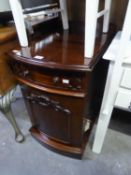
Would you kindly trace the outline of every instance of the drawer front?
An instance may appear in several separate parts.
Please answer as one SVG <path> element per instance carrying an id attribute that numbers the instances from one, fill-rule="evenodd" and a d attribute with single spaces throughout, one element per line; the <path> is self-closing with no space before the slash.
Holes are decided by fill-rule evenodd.
<path id="1" fill-rule="evenodd" d="M 120 86 L 126 88 L 131 89 L 131 69 L 127 68 L 125 68 L 124 71 L 121 82 Z"/>
<path id="2" fill-rule="evenodd" d="M 80 74 L 64 73 L 63 71 L 59 72 L 61 71 L 55 71 L 43 70 L 42 73 L 39 69 L 39 71 L 32 71 L 32 78 L 36 83 L 44 85 L 50 87 L 59 89 L 75 91 L 83 91 L 81 90 L 85 87 L 83 87 L 83 78 Z"/>
<path id="3" fill-rule="evenodd" d="M 84 82 L 88 80 L 85 80 L 86 76 L 86 74 L 82 72 L 78 72 L 59 70 L 45 69 L 38 67 L 30 66 L 27 64 L 20 63 L 16 62 L 12 62 L 11 65 L 12 69 L 14 73 L 17 77 L 25 80 L 31 82 L 40 86 L 43 86 L 48 88 L 52 88 L 65 91 L 68 91 L 82 93 L 85 91 L 86 91 L 86 87 L 87 83 Z M 89 79 L 88 77 L 87 79 Z"/>
<path id="4" fill-rule="evenodd" d="M 130 110 L 131 112 L 131 90 L 124 89 L 120 89 L 118 92 L 117 97 L 115 102 L 115 106 L 123 109 Z"/>

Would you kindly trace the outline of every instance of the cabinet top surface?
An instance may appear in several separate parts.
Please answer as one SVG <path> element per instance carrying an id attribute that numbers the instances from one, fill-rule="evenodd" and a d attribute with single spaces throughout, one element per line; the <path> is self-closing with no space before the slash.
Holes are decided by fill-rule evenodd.
<path id="1" fill-rule="evenodd" d="M 76 70 L 85 71 L 92 70 L 98 59 L 101 55 L 104 50 L 108 45 L 109 40 L 111 39 L 112 33 L 102 34 L 101 35 L 99 31 L 96 39 L 95 49 L 93 58 L 84 58 L 84 33 L 85 32 L 76 30 L 74 31 L 71 27 L 70 31 L 66 31 L 52 32 L 47 33 L 40 37 L 38 37 L 31 41 L 29 47 L 19 48 L 21 47 L 19 47 L 14 50 L 13 50 L 8 54 L 16 60 L 27 63 L 33 65 L 49 68 L 63 69 L 68 70 Z"/>

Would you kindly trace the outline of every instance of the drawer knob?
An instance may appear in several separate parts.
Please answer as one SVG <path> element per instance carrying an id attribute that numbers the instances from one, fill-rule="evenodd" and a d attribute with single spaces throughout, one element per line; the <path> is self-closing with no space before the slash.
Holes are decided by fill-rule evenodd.
<path id="1" fill-rule="evenodd" d="M 54 77 L 53 80 L 54 83 L 58 83 L 60 79 L 58 78 L 60 77 Z"/>
<path id="2" fill-rule="evenodd" d="M 29 76 L 29 72 L 30 71 L 27 70 L 23 71 L 23 75 L 25 78 L 28 74 Z"/>

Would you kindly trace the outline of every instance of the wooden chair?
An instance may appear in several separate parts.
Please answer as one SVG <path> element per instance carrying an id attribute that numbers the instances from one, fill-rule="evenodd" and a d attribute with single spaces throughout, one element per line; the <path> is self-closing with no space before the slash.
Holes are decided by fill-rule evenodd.
<path id="1" fill-rule="evenodd" d="M 111 5 L 111 0 L 105 0 L 105 5 L 103 10 L 98 12 L 99 6 L 100 1 L 99 0 L 95 0 L 91 2 L 90 0 L 86 0 L 86 5 L 85 22 L 85 57 L 88 58 L 92 58 L 94 53 L 95 40 L 96 36 L 97 21 L 98 19 L 99 18 L 104 16 L 103 27 L 103 33 L 107 33 L 109 28 L 109 21 Z"/>
<path id="2" fill-rule="evenodd" d="M 98 11 L 100 0 L 94 0 L 91 4 L 90 0 L 86 0 L 85 20 L 85 58 L 92 58 L 93 56 L 95 44 L 96 34 L 97 23 L 97 19 L 104 16 L 103 28 L 103 32 L 106 33 L 108 32 L 109 26 L 109 19 L 110 15 L 111 3 L 112 0 L 105 0 L 105 6 L 103 10 L 99 12 Z M 21 4 L 20 3 L 18 0 L 9 0 L 15 23 L 19 39 L 20 43 L 20 45 L 24 47 L 28 46 L 28 41 L 27 37 L 25 24 L 24 21 L 24 17 Z M 59 0 L 60 8 L 59 8 L 56 10 L 45 11 L 38 13 L 38 15 L 45 14 L 55 13 L 60 12 L 62 17 L 63 29 L 66 30 L 69 28 L 68 21 L 67 9 L 66 4 L 66 0 Z"/>
<path id="3" fill-rule="evenodd" d="M 21 1 L 15 0 L 9 0 L 10 4 L 14 19 L 18 35 L 19 41 L 21 46 L 25 47 L 28 46 L 28 42 L 26 30 L 25 20 L 24 20 L 29 14 L 28 15 L 24 15 L 23 13 L 22 6 L 20 2 Z M 69 28 L 68 23 L 68 17 L 67 13 L 66 0 L 59 0 L 60 7 L 58 7 L 58 8 L 54 10 L 54 8 L 51 10 L 47 10 L 45 11 L 43 10 L 38 13 L 32 15 L 35 16 L 51 14 L 54 14 L 60 12 L 61 14 L 62 21 L 63 25 L 63 29 L 66 30 Z"/>

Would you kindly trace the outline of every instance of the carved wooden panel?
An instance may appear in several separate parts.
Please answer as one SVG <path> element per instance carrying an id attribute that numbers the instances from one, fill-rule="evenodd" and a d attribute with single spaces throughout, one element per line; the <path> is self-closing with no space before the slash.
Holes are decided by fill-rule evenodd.
<path id="1" fill-rule="evenodd" d="M 71 118 L 72 112 L 70 108 L 69 110 L 69 106 L 70 105 L 66 106 L 63 101 L 54 95 L 49 94 L 45 93 L 41 93 L 38 91 L 33 89 L 23 88 L 22 89 L 26 102 L 26 103 L 30 105 L 32 114 L 36 120 L 35 121 L 35 126 L 36 126 L 43 132 L 52 138 L 61 142 L 65 142 L 69 143 L 71 139 Z"/>
<path id="2" fill-rule="evenodd" d="M 16 76 L 19 76 L 23 78 L 29 78 L 30 75 L 29 68 L 24 64 L 16 62 L 12 62 L 11 65 L 11 67 L 14 73 L 18 75 Z"/>
<path id="3" fill-rule="evenodd" d="M 49 107 L 53 109 L 58 112 L 64 112 L 66 114 L 71 114 L 71 111 L 68 109 L 64 107 L 59 103 L 61 102 L 55 101 L 51 99 L 46 95 L 38 95 L 31 93 L 30 95 L 25 98 L 30 101 L 32 103 L 36 103 L 44 107 Z"/>

